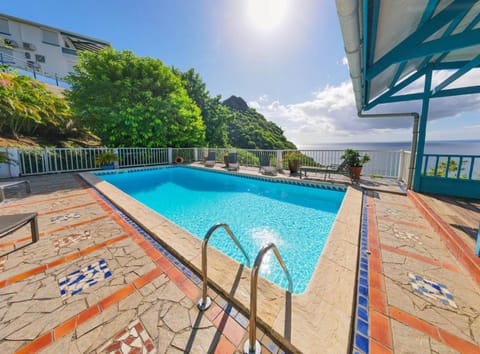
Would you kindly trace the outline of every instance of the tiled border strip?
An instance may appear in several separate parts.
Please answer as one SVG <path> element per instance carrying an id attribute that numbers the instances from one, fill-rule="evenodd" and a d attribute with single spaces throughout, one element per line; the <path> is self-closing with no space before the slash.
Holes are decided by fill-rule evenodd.
<path id="1" fill-rule="evenodd" d="M 357 293 L 357 300 L 354 325 L 355 327 L 353 345 L 354 347 L 352 351 L 354 354 L 383 353 L 392 353 L 392 340 L 390 327 L 390 323 L 387 312 L 387 302 L 381 261 L 380 244 L 378 237 L 375 216 L 375 207 L 373 199 L 370 195 L 371 192 L 364 191 L 363 195 L 362 216 L 360 243 L 360 253 L 358 270 Z"/>
<path id="2" fill-rule="evenodd" d="M 125 239 L 129 236 L 123 235 L 112 239 L 76 252 L 67 255 L 63 257 L 43 265 L 37 267 L 25 272 L 16 275 L 2 281 L 0 281 L 0 289 L 4 287 L 12 284 L 45 271 L 52 268 L 91 253 L 105 247 Z"/>
<path id="3" fill-rule="evenodd" d="M 54 197 L 46 199 L 41 200 L 22 203 L 18 203 L 5 205 L 2 205 L 2 209 L 17 207 L 21 206 L 30 205 L 41 203 L 49 201 L 64 199 L 77 197 L 80 196 L 89 194 L 87 193 L 77 193 L 75 194 L 74 194 L 63 196 Z"/>
<path id="4" fill-rule="evenodd" d="M 476 257 L 472 248 L 465 244 L 446 222 L 437 215 L 416 192 L 409 190 L 407 195 L 413 202 L 428 221 L 436 232 L 442 237 L 449 249 L 455 257 L 466 269 L 479 285 L 480 283 L 480 258 Z"/>
<path id="5" fill-rule="evenodd" d="M 183 166 L 170 165 L 166 166 L 127 169 L 110 171 L 106 172 L 102 171 L 101 172 L 93 171 L 92 173 L 100 177 L 104 175 L 138 172 L 156 170 L 168 168 L 183 168 L 204 171 L 210 173 L 216 173 L 235 177 L 259 180 L 277 183 L 296 185 L 306 187 L 346 192 L 347 187 L 343 186 L 308 182 L 297 180 L 282 178 L 273 178 L 269 177 L 252 175 L 231 171 L 224 171 L 213 169 L 206 169 L 201 167 L 191 166 Z"/>
<path id="6" fill-rule="evenodd" d="M 184 265 L 158 242 L 154 239 L 142 228 L 135 223 L 130 217 L 125 214 L 87 181 L 81 176 L 77 174 L 76 176 L 80 183 L 88 189 L 89 193 L 119 216 L 120 220 L 114 221 L 124 221 L 127 225 L 119 225 L 127 229 L 132 229 L 139 233 L 144 239 L 143 240 L 140 236 L 134 239 L 156 263 L 192 301 L 198 300 L 203 282 L 194 272 Z M 204 313 L 222 333 L 227 338 L 237 347 L 239 346 L 243 337 L 237 335 L 239 328 L 246 332 L 248 325 L 248 317 L 236 309 L 232 305 L 222 298 L 219 304 L 215 299 L 211 308 Z M 283 352 L 280 345 L 273 340 L 270 336 L 270 343 L 266 346 L 273 352 Z M 220 340 L 217 347 L 218 349 L 220 345 L 227 345 Z M 186 276 L 187 280 L 182 279 Z M 221 311 L 225 314 L 220 315 Z M 146 239 L 149 245 L 146 245 Z M 172 263 L 175 267 L 171 266 Z"/>

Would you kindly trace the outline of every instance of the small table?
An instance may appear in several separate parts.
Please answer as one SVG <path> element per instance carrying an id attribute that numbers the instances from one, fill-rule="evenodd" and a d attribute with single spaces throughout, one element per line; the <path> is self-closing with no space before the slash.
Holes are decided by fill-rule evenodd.
<path id="1" fill-rule="evenodd" d="M 20 181 L 16 181 L 10 182 L 0 183 L 0 202 L 2 202 L 5 198 L 4 188 L 15 186 L 21 184 L 25 184 L 26 190 L 27 193 L 31 193 L 31 191 L 30 184 L 28 180 L 22 180 Z"/>
<path id="2" fill-rule="evenodd" d="M 0 238 L 5 236 L 30 223 L 32 236 L 32 241 L 35 242 L 39 241 L 38 223 L 37 219 L 38 215 L 35 211 L 35 213 L 31 213 L 8 215 L 0 215 Z"/>

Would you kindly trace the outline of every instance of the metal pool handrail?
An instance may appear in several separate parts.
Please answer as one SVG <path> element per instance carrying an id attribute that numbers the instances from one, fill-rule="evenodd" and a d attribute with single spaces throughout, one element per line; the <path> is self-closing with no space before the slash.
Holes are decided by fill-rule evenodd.
<path id="1" fill-rule="evenodd" d="M 293 285 L 291 277 L 285 264 L 275 244 L 273 243 L 269 243 L 262 248 L 257 255 L 252 269 L 251 278 L 250 301 L 249 337 L 249 338 L 244 345 L 244 354 L 256 354 L 261 352 L 261 348 L 259 343 L 256 339 L 256 324 L 257 302 L 257 287 L 259 270 L 264 256 L 269 250 L 273 249 L 275 255 L 288 280 L 288 292 L 293 293 Z"/>
<path id="2" fill-rule="evenodd" d="M 202 293 L 202 297 L 199 301 L 197 305 L 200 310 L 204 310 L 208 309 L 211 304 L 211 299 L 207 295 L 207 250 L 208 242 L 210 238 L 214 231 L 221 227 L 225 229 L 227 233 L 235 244 L 240 250 L 243 254 L 247 261 L 247 266 L 250 267 L 250 260 L 246 252 L 232 232 L 229 226 L 225 223 L 217 223 L 210 228 L 204 238 L 202 242 L 202 274 L 203 282 Z"/>

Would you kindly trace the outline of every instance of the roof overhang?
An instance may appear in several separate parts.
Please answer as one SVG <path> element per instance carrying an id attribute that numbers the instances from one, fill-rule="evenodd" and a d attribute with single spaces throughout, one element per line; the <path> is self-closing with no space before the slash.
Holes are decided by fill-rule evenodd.
<path id="1" fill-rule="evenodd" d="M 458 79 L 473 70 L 480 68 L 480 1 L 476 0 L 336 0 L 338 13 L 358 112 L 371 109 L 379 104 L 476 93 L 480 93 L 480 85 L 459 85 Z M 437 82 L 427 91 L 412 92 L 412 84 L 423 78 L 427 72 L 432 73 L 441 71 L 443 75 L 437 75 Z"/>

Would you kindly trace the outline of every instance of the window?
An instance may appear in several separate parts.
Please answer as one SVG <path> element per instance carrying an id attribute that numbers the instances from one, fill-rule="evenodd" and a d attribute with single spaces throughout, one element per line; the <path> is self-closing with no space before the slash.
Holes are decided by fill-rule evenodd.
<path id="1" fill-rule="evenodd" d="M 23 42 L 23 48 L 27 50 L 36 50 L 36 47 L 31 43 Z"/>
<path id="2" fill-rule="evenodd" d="M 0 33 L 1 33 L 5 34 L 10 35 L 9 29 L 9 25 L 8 20 L 0 18 Z"/>
<path id="3" fill-rule="evenodd" d="M 45 57 L 46 56 L 37 54 L 35 55 L 36 61 L 36 62 L 41 63 L 45 63 Z"/>
<path id="4" fill-rule="evenodd" d="M 25 58 L 27 59 L 31 59 L 31 54 L 28 52 L 23 53 L 25 54 Z"/>
<path id="5" fill-rule="evenodd" d="M 59 46 L 58 34 L 55 32 L 47 30 L 42 30 L 43 36 L 43 42 L 49 44 Z"/>

